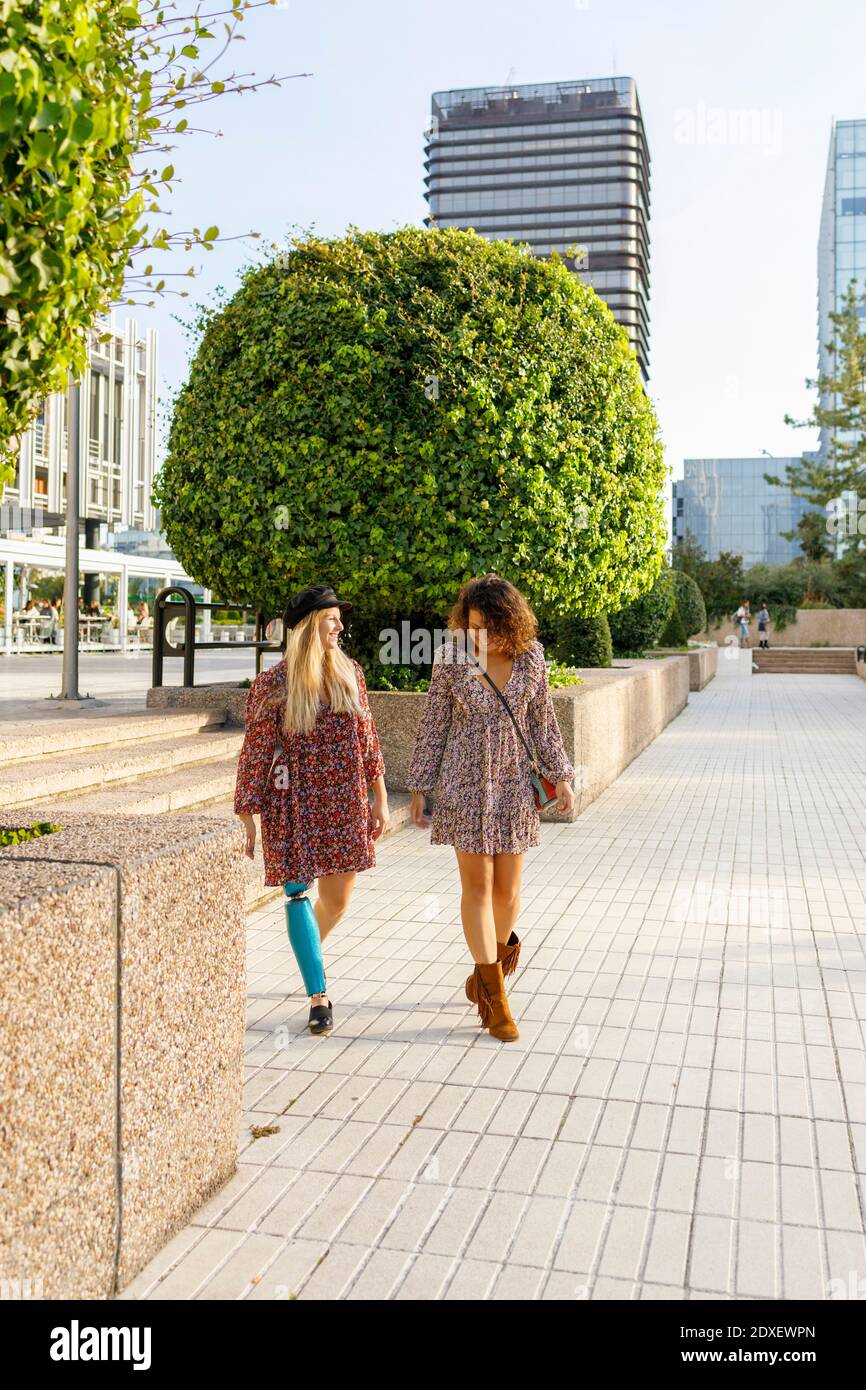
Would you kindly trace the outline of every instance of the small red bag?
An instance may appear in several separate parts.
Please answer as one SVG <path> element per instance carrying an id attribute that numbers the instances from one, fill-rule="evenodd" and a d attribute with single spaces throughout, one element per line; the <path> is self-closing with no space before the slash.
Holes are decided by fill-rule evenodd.
<path id="1" fill-rule="evenodd" d="M 531 775 L 535 805 L 538 810 L 548 809 L 558 801 L 555 784 L 537 764 L 533 763 Z"/>

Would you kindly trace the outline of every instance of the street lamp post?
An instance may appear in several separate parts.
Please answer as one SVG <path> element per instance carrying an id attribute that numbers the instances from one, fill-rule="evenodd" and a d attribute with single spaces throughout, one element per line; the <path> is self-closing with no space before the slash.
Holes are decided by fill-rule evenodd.
<path id="1" fill-rule="evenodd" d="M 79 550 L 80 404 L 80 382 L 71 382 L 68 389 L 67 430 L 66 525 L 65 567 L 63 605 L 64 609 L 64 636 L 62 666 L 62 688 L 59 696 L 49 698 L 80 705 L 85 700 L 92 704 L 90 696 L 82 696 L 78 689 L 79 663 L 79 623 L 78 618 Z"/>

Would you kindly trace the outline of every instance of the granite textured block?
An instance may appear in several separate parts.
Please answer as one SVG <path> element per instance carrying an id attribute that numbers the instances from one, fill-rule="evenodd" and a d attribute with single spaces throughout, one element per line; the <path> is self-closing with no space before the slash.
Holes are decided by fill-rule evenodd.
<path id="1" fill-rule="evenodd" d="M 116 873 L 111 869 L 24 860 L 27 844 L 15 864 L 0 858 L 0 960 L 4 993 L 0 1079 L 0 1279 L 41 1290 L 43 1297 L 107 1297 L 111 1288 L 117 1231 L 116 1138 Z"/>
<path id="2" fill-rule="evenodd" d="M 244 724 L 244 706 L 249 687 L 242 687 L 236 682 L 214 683 L 201 686 L 166 686 L 150 688 L 146 696 L 146 708 L 153 710 L 171 709 L 194 710 L 219 710 L 225 713 L 227 724 L 242 728 Z"/>
<path id="3" fill-rule="evenodd" d="M 23 845 L 0 849 L 0 940 L 7 1004 L 3 1017 L 9 1043 L 0 1077 L 3 1103 L 3 1170 L 0 1275 L 40 1278 L 47 1297 L 104 1297 L 120 1290 L 235 1170 L 241 1114 L 245 1007 L 243 858 L 240 825 L 205 816 L 106 818 L 64 812 L 61 804 L 27 807 L 26 822 L 49 818 L 64 829 Z"/>

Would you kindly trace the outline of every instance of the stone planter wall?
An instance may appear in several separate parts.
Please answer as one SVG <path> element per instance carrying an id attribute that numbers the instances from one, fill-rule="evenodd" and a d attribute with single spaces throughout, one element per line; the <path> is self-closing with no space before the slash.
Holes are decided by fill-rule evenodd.
<path id="1" fill-rule="evenodd" d="M 148 689 L 145 706 L 150 709 L 218 709 L 225 711 L 227 723 L 239 727 L 244 726 L 244 705 L 250 687 L 239 687 L 236 682 L 228 683 L 214 683 L 196 687 L 168 686 Z"/>
<path id="2" fill-rule="evenodd" d="M 582 669 L 582 685 L 551 692 L 566 751 L 576 770 L 576 803 L 574 812 L 564 817 L 548 811 L 544 819 L 570 820 L 599 795 L 687 704 L 689 685 L 689 660 L 685 655 L 617 663 L 610 669 Z M 383 749 L 388 787 L 404 791 L 407 771 L 423 706 L 423 693 L 370 691 L 369 696 Z"/>
<path id="3" fill-rule="evenodd" d="M 30 807 L 14 824 L 50 819 L 63 825 L 61 832 L 0 851 L 0 957 L 5 993 L 0 1081 L 4 1180 L 0 1192 L 0 1279 L 39 1281 L 45 1298 L 108 1298 L 125 1286 L 235 1170 L 241 1110 L 244 1016 L 244 883 L 239 829 L 204 816 L 148 817 L 108 822 L 95 816 L 63 815 L 62 804 Z"/>
<path id="4" fill-rule="evenodd" d="M 772 606 L 770 606 L 771 622 L 768 637 L 771 646 L 808 646 L 855 647 L 866 643 L 866 609 L 797 609 L 796 620 L 778 631 L 772 623 Z M 723 645 L 732 638 L 737 639 L 738 630 L 731 620 L 710 626 L 699 638 Z M 756 609 L 753 609 L 749 632 L 749 646 L 758 646 Z"/>
<path id="5" fill-rule="evenodd" d="M 681 654 L 688 655 L 689 663 L 690 682 L 689 687 L 690 692 L 698 692 L 704 689 L 717 673 L 718 665 L 718 647 L 714 645 L 709 645 L 693 649 L 687 653 L 678 653 L 671 649 L 659 649 L 660 653 L 667 655 Z"/>
<path id="6" fill-rule="evenodd" d="M 616 662 L 612 668 L 581 670 L 582 685 L 552 692 L 554 703 L 566 750 L 577 771 L 575 811 L 564 818 L 555 813 L 545 813 L 545 819 L 572 819 L 601 793 L 686 705 L 690 686 L 690 661 L 685 654 L 660 658 Z M 386 766 L 386 782 L 390 790 L 405 791 L 408 767 L 425 697 L 424 693 L 368 691 Z M 166 687 L 148 692 L 147 703 L 150 708 L 213 708 L 225 710 L 228 720 L 241 726 L 247 689 L 231 685 L 216 684 L 204 687 Z"/>

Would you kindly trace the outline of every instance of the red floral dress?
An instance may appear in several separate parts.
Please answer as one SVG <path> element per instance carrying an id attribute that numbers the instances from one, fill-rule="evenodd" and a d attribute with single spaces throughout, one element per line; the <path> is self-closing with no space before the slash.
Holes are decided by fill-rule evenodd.
<path id="1" fill-rule="evenodd" d="M 323 875 L 362 870 L 375 866 L 375 847 L 371 837 L 372 817 L 366 788 L 385 771 L 362 668 L 354 661 L 363 716 L 334 712 L 323 703 L 312 732 L 286 735 L 281 728 L 286 698 L 285 658 L 255 678 L 245 701 L 245 735 L 238 762 L 234 813 L 260 814 L 266 886 L 278 886 L 290 881 L 309 883 Z"/>

